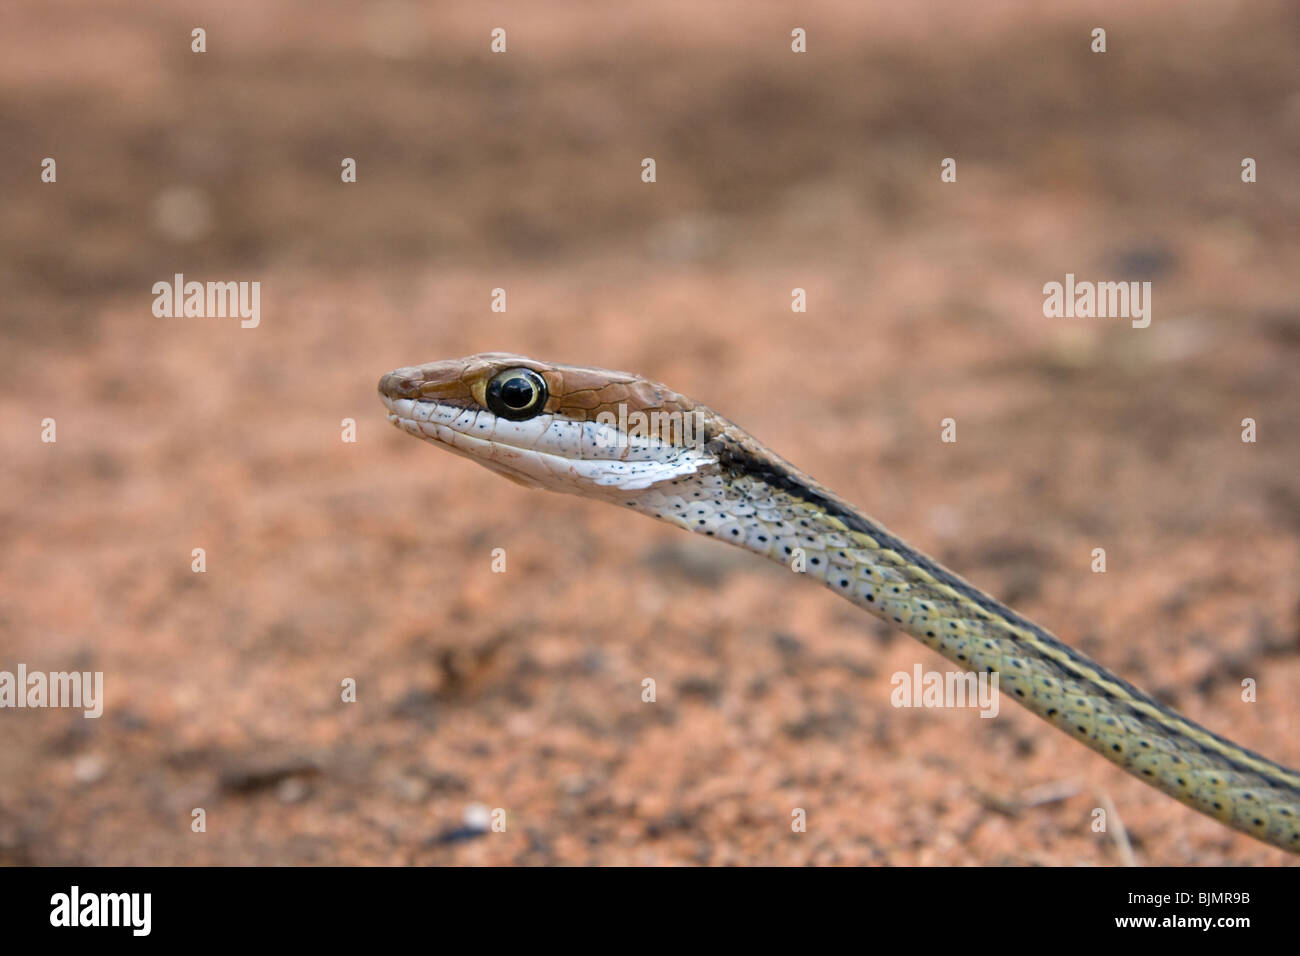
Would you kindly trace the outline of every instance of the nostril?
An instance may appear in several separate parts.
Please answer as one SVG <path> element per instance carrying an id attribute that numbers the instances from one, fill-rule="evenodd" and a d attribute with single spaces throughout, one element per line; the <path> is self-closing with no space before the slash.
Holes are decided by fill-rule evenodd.
<path id="1" fill-rule="evenodd" d="M 384 374 L 379 381 L 378 389 L 381 394 L 391 398 L 411 397 L 414 391 L 412 380 L 407 370 L 399 369 Z"/>

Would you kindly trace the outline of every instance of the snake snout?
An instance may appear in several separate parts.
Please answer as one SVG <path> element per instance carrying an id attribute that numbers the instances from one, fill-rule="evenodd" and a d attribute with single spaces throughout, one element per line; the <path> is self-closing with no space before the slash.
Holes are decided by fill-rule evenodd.
<path id="1" fill-rule="evenodd" d="M 380 394 L 391 400 L 402 399 L 424 399 L 463 400 L 472 397 L 472 388 L 464 376 L 463 362 L 459 360 L 447 360 L 420 365 L 397 368 L 383 375 L 378 386 Z"/>
<path id="2" fill-rule="evenodd" d="M 418 368 L 406 367 L 393 370 L 383 375 L 378 383 L 378 390 L 380 394 L 389 398 L 416 398 L 420 393 L 420 385 L 423 381 L 423 376 Z"/>

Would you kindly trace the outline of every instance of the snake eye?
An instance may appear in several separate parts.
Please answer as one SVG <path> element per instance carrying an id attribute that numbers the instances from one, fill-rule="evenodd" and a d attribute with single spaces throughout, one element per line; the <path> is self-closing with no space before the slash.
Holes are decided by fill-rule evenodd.
<path id="1" fill-rule="evenodd" d="M 486 402 L 490 411 L 502 418 L 513 421 L 527 420 L 540 413 L 548 400 L 548 389 L 544 378 L 535 371 L 525 368 L 513 368 L 498 373 L 490 382 L 486 390 Z"/>

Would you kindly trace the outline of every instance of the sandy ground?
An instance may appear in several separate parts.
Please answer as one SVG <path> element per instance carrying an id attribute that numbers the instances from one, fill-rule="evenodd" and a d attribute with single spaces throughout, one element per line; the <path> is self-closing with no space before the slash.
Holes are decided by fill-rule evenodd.
<path id="1" fill-rule="evenodd" d="M 1300 80 L 1296 7 L 1260 1 L 1193 15 L 1172 1 L 1095 10 L 1082 3 L 816 5 L 793 18 L 776 4 L 537 5 L 257 4 L 21 3 L 0 9 L 1 286 L 0 669 L 103 671 L 107 704 L 101 720 L 59 710 L 0 710 L 0 862 L 11 864 L 1118 864 L 1115 832 L 1093 833 L 1092 809 L 1112 804 L 1141 864 L 1286 864 L 1292 858 L 1179 807 L 1008 703 L 994 721 L 967 710 L 895 710 L 889 676 L 946 662 L 825 591 L 747 555 L 596 503 L 526 491 L 392 430 L 374 393 L 388 368 L 493 349 L 639 372 L 712 405 L 910 541 L 1199 722 L 1290 765 L 1300 765 L 1300 383 L 1296 264 L 1300 248 Z M 1065 276 L 1153 281 L 1153 323 L 1043 318 L 1042 285 Z M 261 323 L 154 317 L 151 284 L 174 275 L 261 283 Z M 488 30 L 507 26 L 508 54 L 489 54 Z M 1088 30 L 1108 26 L 1109 52 L 1089 53 Z M 476 829 L 494 808 L 506 810 L 505 833 Z M 790 53 L 791 27 L 808 28 L 809 53 Z M 343 156 L 358 159 L 358 183 L 338 181 Z M 1259 183 L 1240 182 L 1242 156 L 1258 160 Z M 208 29 L 208 53 L 189 52 L 193 26 Z M 57 184 L 38 181 L 44 156 L 57 159 Z M 791 313 L 791 288 L 807 289 L 808 313 Z M 639 181 L 642 157 L 657 159 L 657 183 Z M 958 182 L 938 181 L 946 156 L 958 159 Z M 491 573 L 492 549 L 507 549 L 507 573 Z M 1245 417 L 1258 421 L 1258 443 L 1239 440 Z M 957 443 L 939 441 L 945 417 L 958 421 Z M 507 313 L 488 309 L 496 287 L 508 290 Z M 808 832 L 791 833 L 792 809 L 807 811 Z M 40 441 L 43 418 L 57 421 L 57 443 Z M 1096 547 L 1107 549 L 1107 574 L 1089 568 Z M 1241 701 L 1242 678 L 1258 682 L 1258 701 Z"/>

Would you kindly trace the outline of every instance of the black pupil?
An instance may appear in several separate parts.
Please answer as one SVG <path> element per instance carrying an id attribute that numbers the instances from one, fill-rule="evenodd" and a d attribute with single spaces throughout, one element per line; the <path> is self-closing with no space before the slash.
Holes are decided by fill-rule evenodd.
<path id="1" fill-rule="evenodd" d="M 533 401 L 535 396 L 535 390 L 532 384 L 526 379 L 522 377 L 514 377 L 503 383 L 500 390 L 500 397 L 504 404 L 511 409 L 520 410 L 527 408 Z"/>

